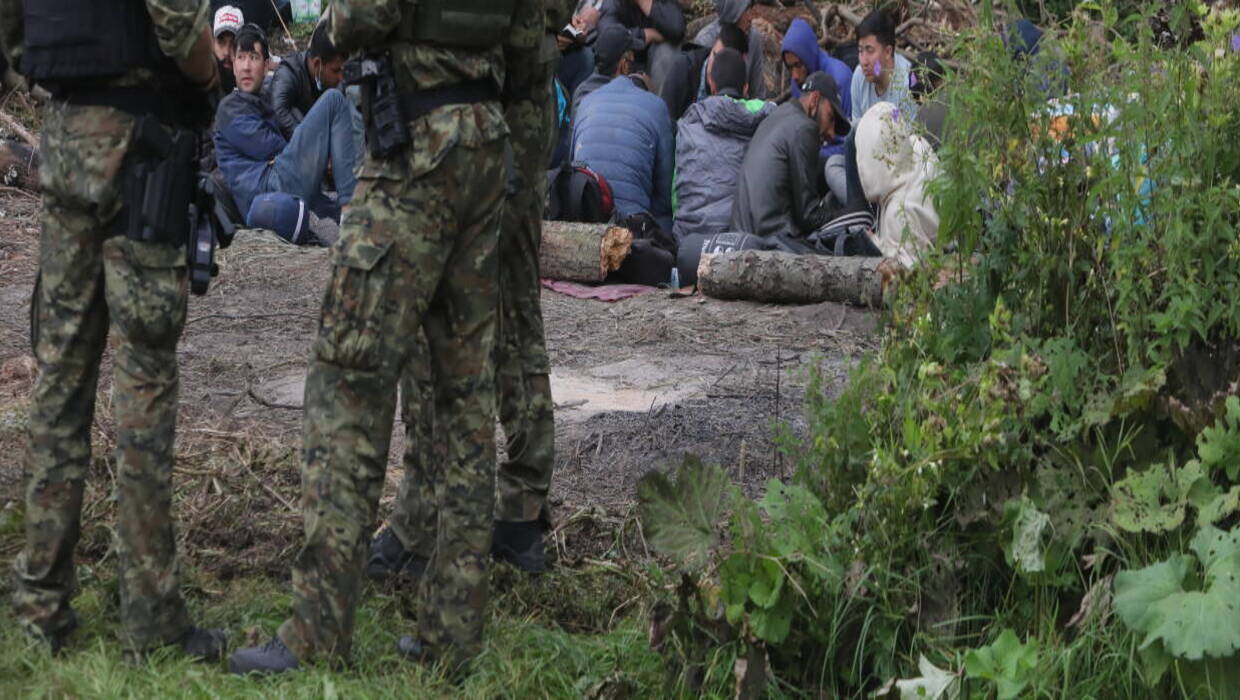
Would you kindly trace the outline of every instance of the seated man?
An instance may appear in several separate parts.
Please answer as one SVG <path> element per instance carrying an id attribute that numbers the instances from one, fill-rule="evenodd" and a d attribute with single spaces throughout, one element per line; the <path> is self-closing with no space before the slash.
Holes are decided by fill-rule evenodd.
<path id="1" fill-rule="evenodd" d="M 244 17 L 240 9 L 230 5 L 221 6 L 215 13 L 213 29 L 214 41 L 214 53 L 220 68 L 219 72 L 222 90 L 226 94 L 232 91 L 236 86 L 232 66 L 232 54 L 236 32 L 244 25 Z"/>
<path id="2" fill-rule="evenodd" d="M 569 24 L 571 31 L 566 29 L 557 34 L 557 43 L 561 56 L 557 70 L 557 77 L 570 96 L 576 89 L 594 70 L 595 58 L 591 45 L 596 38 L 600 12 L 596 5 L 597 0 L 581 0 Z"/>
<path id="3" fill-rule="evenodd" d="M 593 47 L 593 54 L 595 62 L 594 71 L 589 77 L 578 85 L 572 96 L 570 118 L 577 114 L 585 97 L 595 90 L 609 83 L 618 75 L 628 75 L 632 70 L 632 54 L 629 34 L 621 27 L 612 25 L 601 29 Z"/>
<path id="4" fill-rule="evenodd" d="M 673 120 L 679 119 L 690 105 L 709 96 L 707 80 L 714 56 L 724 49 L 731 49 L 741 54 L 743 59 L 748 46 L 745 34 L 735 25 L 727 24 L 721 26 L 713 43 L 706 47 L 689 46 L 682 53 L 680 67 L 672 71 L 666 82 L 664 92 Z"/>
<path id="5" fill-rule="evenodd" d="M 929 143 L 917 133 L 912 120 L 889 103 L 879 103 L 870 109 L 857 123 L 855 138 L 857 147 L 859 177 L 867 199 L 878 205 L 880 215 L 874 242 L 885 257 L 897 259 L 904 267 L 913 267 L 933 244 L 938 234 L 939 218 L 926 185 L 939 174 L 938 159 Z"/>
<path id="6" fill-rule="evenodd" d="M 321 188 L 330 168 L 338 196 L 337 205 L 342 206 L 351 200 L 356 183 L 355 166 L 360 162 L 362 145 L 361 116 L 341 91 L 330 91 L 317 101 L 288 141 L 281 134 L 272 110 L 260 93 L 269 55 L 266 37 L 258 27 L 246 24 L 237 34 L 233 55 L 234 71 L 238 88 L 219 103 L 213 137 L 218 163 L 230 191 L 242 213 L 248 212 L 255 196 L 268 192 L 283 192 L 298 197 L 320 216 L 338 216 L 337 209 L 322 193 Z"/>
<path id="7" fill-rule="evenodd" d="M 673 231 L 678 240 L 692 234 L 713 234 L 728 230 L 739 171 L 749 143 L 762 120 L 775 108 L 775 104 L 757 100 L 747 100 L 746 65 L 740 53 L 732 49 L 725 49 L 715 56 L 708 79 L 711 96 L 690 106 L 684 117 L 678 122 L 676 189 L 678 204 Z"/>
<path id="8" fill-rule="evenodd" d="M 790 89 L 793 97 L 799 97 L 801 93 L 801 85 L 812 73 L 820 71 L 828 73 L 841 88 L 840 101 L 846 118 L 850 118 L 851 110 L 851 95 L 842 88 L 850 84 L 852 73 L 844 62 L 832 56 L 819 47 L 817 36 L 809 23 L 799 18 L 792 21 L 786 34 L 781 49 L 782 59 L 790 74 Z"/>
<path id="9" fill-rule="evenodd" d="M 801 97 L 780 105 L 758 127 L 743 160 L 732 210 L 731 226 L 733 230 L 767 236 L 781 234 L 797 236 L 808 234 L 827 221 L 830 214 L 822 204 L 816 188 L 819 145 L 851 131 L 849 123 L 843 114 L 834 80 L 825 71 L 811 74 L 803 85 Z"/>
<path id="10" fill-rule="evenodd" d="M 724 26 L 731 25 L 738 27 L 746 37 L 746 48 L 737 50 L 745 57 L 747 65 L 747 82 L 749 86 L 749 97 L 756 99 L 766 99 L 768 95 L 764 67 L 763 37 L 760 31 L 753 25 L 748 12 L 754 0 L 714 0 L 718 17 L 702 28 L 692 40 L 697 46 L 713 46 Z"/>
<path id="11" fill-rule="evenodd" d="M 336 87 L 343 79 L 343 67 L 346 57 L 344 53 L 336 50 L 328 35 L 326 22 L 320 22 L 313 31 L 308 50 L 285 56 L 274 72 L 271 87 L 271 102 L 280 131 L 286 139 L 291 137 L 295 128 L 302 122 L 314 103 L 325 91 Z"/>
<path id="12" fill-rule="evenodd" d="M 679 46 L 684 37 L 686 22 L 679 0 L 604 0 L 599 21 L 600 31 L 608 25 L 621 26 L 628 31 L 630 38 L 630 48 L 636 52 L 635 60 L 651 78 L 654 92 L 664 99 L 670 113 L 675 109 L 663 92 L 666 77 L 681 61 Z"/>
<path id="13" fill-rule="evenodd" d="M 663 101 L 640 86 L 639 82 L 622 74 L 633 59 L 631 51 L 625 53 L 611 82 L 589 94 L 581 103 L 579 111 L 574 117 L 571 158 L 574 162 L 583 162 L 607 181 L 611 189 L 618 218 L 644 213 L 652 217 L 663 231 L 672 231 L 671 191 L 674 163 L 674 127 Z"/>
<path id="14" fill-rule="evenodd" d="M 880 10 L 874 10 L 856 28 L 859 62 L 851 78 L 850 92 L 851 96 L 850 119 L 855 122 L 875 104 L 889 101 L 911 118 L 916 115 L 916 105 L 909 92 L 911 63 L 900 54 L 895 53 L 895 27 L 887 14 Z"/>

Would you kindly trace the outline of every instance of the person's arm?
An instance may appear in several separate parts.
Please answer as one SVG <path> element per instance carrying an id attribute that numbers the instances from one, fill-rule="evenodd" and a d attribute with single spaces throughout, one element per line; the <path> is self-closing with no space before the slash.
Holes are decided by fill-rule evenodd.
<path id="1" fill-rule="evenodd" d="M 145 5 L 150 16 L 161 51 L 175 62 L 184 75 L 193 83 L 205 90 L 214 89 L 219 83 L 218 65 L 213 52 L 213 41 L 208 23 L 209 3 L 205 0 L 146 0 Z"/>
<path id="2" fill-rule="evenodd" d="M 330 27 L 329 36 L 338 50 L 348 53 L 373 47 L 381 44 L 394 29 L 398 27 L 401 20 L 401 0 L 332 0 L 327 15 Z"/>
<path id="3" fill-rule="evenodd" d="M 853 73 L 851 78 L 849 91 L 850 93 L 850 122 L 854 124 L 859 120 L 862 115 L 860 114 L 866 81 L 862 73 L 862 69 L 859 63 Z"/>
<path id="4" fill-rule="evenodd" d="M 809 232 L 817 219 L 820 200 L 817 190 L 819 153 L 820 140 L 815 125 L 806 123 L 800 128 L 789 142 L 788 163 L 793 218 L 802 233 Z"/>
<path id="5" fill-rule="evenodd" d="M 0 0 L 0 51 L 15 71 L 19 70 L 24 40 L 24 16 L 21 0 Z"/>
<path id="6" fill-rule="evenodd" d="M 630 36 L 630 47 L 636 51 L 644 49 L 647 43 L 644 29 L 628 25 L 624 20 L 623 14 L 619 5 L 621 0 L 604 0 L 599 16 L 598 27 L 600 32 L 609 25 L 617 25 L 624 29 Z"/>
<path id="7" fill-rule="evenodd" d="M 247 158 L 258 161 L 269 161 L 285 149 L 287 142 L 271 123 L 259 116 L 246 114 L 235 118 L 222 130 L 221 135 L 233 148 Z"/>
<path id="8" fill-rule="evenodd" d="M 276 120 L 284 136 L 288 138 L 304 118 L 304 114 L 295 105 L 297 93 L 296 77 L 292 68 L 284 67 L 282 63 L 280 68 L 275 71 L 272 81 L 271 92 L 271 101 Z"/>
<path id="9" fill-rule="evenodd" d="M 686 23 L 682 8 L 677 0 L 644 0 L 638 0 L 639 7 L 648 16 L 655 28 L 662 37 L 663 41 L 678 43 L 685 37 Z M 647 10 L 646 3 L 650 4 Z"/>

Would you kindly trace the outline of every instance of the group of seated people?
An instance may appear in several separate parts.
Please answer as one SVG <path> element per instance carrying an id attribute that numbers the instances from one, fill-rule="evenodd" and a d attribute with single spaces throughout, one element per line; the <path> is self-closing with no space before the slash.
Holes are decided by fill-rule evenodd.
<path id="1" fill-rule="evenodd" d="M 920 100 L 929 100 L 940 71 L 934 59 L 919 57 L 920 70 L 896 50 L 894 22 L 879 10 L 868 15 L 856 29 L 856 53 L 834 56 L 822 49 L 812 26 L 801 18 L 793 21 L 785 34 L 780 56 L 791 78 L 782 104 L 767 101 L 762 66 L 762 39 L 750 22 L 750 0 L 717 0 L 718 18 L 690 41 L 684 41 L 684 17 L 677 0 L 603 0 L 600 6 L 585 0 L 571 24 L 577 31 L 561 40 L 560 86 L 567 95 L 562 138 L 552 169 L 565 160 L 583 166 L 606 182 L 614 200 L 614 219 L 645 213 L 680 242 L 688 236 L 732 231 L 803 239 L 830 228 L 835 221 L 864 221 L 871 241 L 860 248 L 912 265 L 937 234 L 938 220 L 924 187 L 938 169 L 933 149 L 943 124 L 940 106 L 926 110 L 933 123 L 918 121 Z M 593 60 L 594 71 L 583 77 L 582 57 Z"/>
<path id="2" fill-rule="evenodd" d="M 213 16 L 216 55 L 232 89 L 217 107 L 212 137 L 215 171 L 236 206 L 237 216 L 250 226 L 272 229 L 295 244 L 330 244 L 336 237 L 341 208 L 351 200 L 357 181 L 355 174 L 363 153 L 363 123 L 359 110 L 342 89 L 344 55 L 333 47 L 323 23 L 316 27 L 306 50 L 273 59 L 264 29 L 246 21 L 237 6 L 221 6 Z"/>

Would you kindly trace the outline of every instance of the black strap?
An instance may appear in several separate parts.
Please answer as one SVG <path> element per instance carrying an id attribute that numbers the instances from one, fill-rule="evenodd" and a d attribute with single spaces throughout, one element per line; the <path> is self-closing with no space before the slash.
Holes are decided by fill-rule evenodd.
<path id="1" fill-rule="evenodd" d="M 51 91 L 54 99 L 76 106 L 95 106 L 110 107 L 135 116 L 152 116 L 162 123 L 170 125 L 180 124 L 181 106 L 178 91 L 156 90 L 144 86 L 108 87 L 93 85 L 78 85 L 74 86 L 58 86 Z"/>
<path id="2" fill-rule="evenodd" d="M 407 121 L 413 121 L 441 107 L 456 104 L 468 104 L 495 101 L 500 101 L 499 88 L 492 79 L 480 79 L 443 87 L 400 94 L 402 117 Z"/>

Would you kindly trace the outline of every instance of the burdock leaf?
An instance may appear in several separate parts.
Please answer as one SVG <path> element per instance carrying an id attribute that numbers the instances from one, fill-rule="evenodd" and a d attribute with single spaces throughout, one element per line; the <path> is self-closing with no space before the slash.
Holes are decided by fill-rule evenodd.
<path id="1" fill-rule="evenodd" d="M 722 469 L 688 457 L 678 470 L 674 482 L 663 473 L 651 471 L 638 483 L 639 515 L 647 540 L 660 553 L 674 560 L 685 571 L 699 571 L 706 565 L 720 542 L 718 527 L 738 492 Z"/>

